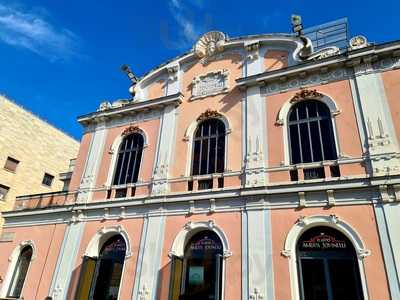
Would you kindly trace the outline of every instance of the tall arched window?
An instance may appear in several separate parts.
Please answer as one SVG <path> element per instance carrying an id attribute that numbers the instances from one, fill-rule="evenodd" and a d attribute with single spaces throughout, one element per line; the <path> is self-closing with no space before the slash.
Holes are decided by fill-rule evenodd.
<path id="1" fill-rule="evenodd" d="M 10 284 L 7 294 L 7 298 L 20 298 L 22 290 L 26 277 L 31 260 L 32 256 L 33 250 L 31 246 L 27 246 L 22 249 L 19 257 L 15 267 L 14 272 Z"/>
<path id="2" fill-rule="evenodd" d="M 223 247 L 222 242 L 216 233 L 212 231 L 201 231 L 192 236 L 186 245 L 183 259 L 176 257 L 173 258 L 172 267 L 170 293 L 170 300 L 220 300 L 222 295 L 222 277 Z"/>
<path id="3" fill-rule="evenodd" d="M 115 185 L 120 185 L 137 182 L 138 177 L 139 173 L 144 143 L 144 137 L 139 133 L 134 133 L 127 136 L 123 139 L 119 148 L 113 183 Z"/>
<path id="4" fill-rule="evenodd" d="M 203 121 L 199 124 L 194 134 L 193 147 L 192 175 L 202 175 L 216 173 L 223 173 L 225 166 L 225 146 L 226 130 L 225 125 L 220 119 L 211 118 Z M 199 182 L 199 189 L 212 187 L 212 181 L 209 182 L 205 181 L 204 182 Z"/>
<path id="5" fill-rule="evenodd" d="M 350 240 L 342 233 L 330 227 L 319 226 L 310 229 L 303 233 L 298 242 L 297 246 L 298 270 L 300 285 L 300 294 L 302 300 L 319 300 L 323 299 L 330 300 L 360 300 L 364 299 L 361 286 L 360 274 L 358 264 L 356 252 Z"/>
<path id="6" fill-rule="evenodd" d="M 89 257 L 85 256 L 81 268 L 81 273 L 75 299 L 78 300 L 99 299 L 114 300 L 118 299 L 119 290 L 126 252 L 126 243 L 124 239 L 121 235 L 115 235 L 107 240 L 102 247 L 98 257 Z"/>
<path id="7" fill-rule="evenodd" d="M 314 100 L 307 100 L 295 104 L 291 109 L 288 116 L 288 130 L 290 157 L 291 164 L 295 164 L 317 162 L 325 160 L 333 160 L 337 159 L 337 155 L 334 135 L 330 110 L 325 104 L 320 101 Z M 323 168 L 316 168 L 305 174 L 307 180 L 307 174 L 311 178 L 315 177 L 319 178 L 325 176 Z M 338 172 L 338 169 L 331 169 L 332 173 Z"/>

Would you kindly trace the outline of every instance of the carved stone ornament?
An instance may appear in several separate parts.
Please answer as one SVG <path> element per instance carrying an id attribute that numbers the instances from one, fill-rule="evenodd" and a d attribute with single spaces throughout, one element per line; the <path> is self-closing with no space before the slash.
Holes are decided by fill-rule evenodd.
<path id="1" fill-rule="evenodd" d="M 207 73 L 208 74 L 198 76 L 193 79 L 192 84 L 192 100 L 205 97 L 210 96 L 216 95 L 228 91 L 228 78 L 229 72 L 225 68 L 224 70 L 220 70 Z"/>
<path id="2" fill-rule="evenodd" d="M 103 111 L 107 110 L 111 108 L 111 103 L 107 101 L 103 101 L 105 102 L 101 102 L 97 111 Z"/>
<path id="3" fill-rule="evenodd" d="M 351 50 L 354 50 L 359 49 L 365 47 L 366 47 L 369 45 L 367 41 L 366 37 L 362 36 L 361 34 L 350 39 L 349 44 Z"/>
<path id="4" fill-rule="evenodd" d="M 330 47 L 327 47 L 317 51 L 311 54 L 307 59 L 308 60 L 317 60 L 322 59 L 336 55 L 340 54 L 340 50 L 338 47 L 334 46 Z"/>
<path id="5" fill-rule="evenodd" d="M 122 132 L 121 136 L 126 136 L 130 134 L 137 133 L 141 132 L 140 128 L 136 126 L 133 125 L 128 127 Z"/>
<path id="6" fill-rule="evenodd" d="M 212 118 L 220 118 L 222 115 L 216 111 L 208 109 L 200 115 L 197 119 L 198 122 L 204 121 L 204 120 Z"/>
<path id="7" fill-rule="evenodd" d="M 217 31 L 211 31 L 209 32 L 204 34 L 197 42 L 194 47 L 194 51 L 195 53 L 199 58 L 210 57 L 219 52 L 223 51 L 223 49 L 226 39 L 226 37 L 224 33 Z"/>
<path id="8" fill-rule="evenodd" d="M 320 93 L 315 90 L 301 89 L 299 93 L 298 91 L 290 101 L 290 103 L 294 103 L 302 100 L 309 99 L 319 99 L 323 97 L 323 94 Z"/>

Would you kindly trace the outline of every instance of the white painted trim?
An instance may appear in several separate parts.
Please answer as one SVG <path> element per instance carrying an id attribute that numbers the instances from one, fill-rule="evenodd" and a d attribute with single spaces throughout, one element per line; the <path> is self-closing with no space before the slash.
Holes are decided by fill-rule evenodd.
<path id="1" fill-rule="evenodd" d="M 119 149 L 123 140 L 125 136 L 122 135 L 122 130 L 121 132 L 115 139 L 113 143 L 108 151 L 109 154 L 111 154 L 111 158 L 107 177 L 107 181 L 105 182 L 105 186 L 112 186 L 113 179 L 116 167 L 117 158 L 118 158 Z M 147 146 L 148 148 L 148 136 L 146 133 L 143 129 L 139 128 L 141 130 L 136 133 L 142 134 L 143 140 L 144 140 L 142 154 L 139 169 L 138 179 L 140 179 L 141 168 L 142 166 L 144 155 L 144 151 Z"/>
<path id="2" fill-rule="evenodd" d="M 198 222 L 188 222 L 182 229 L 175 238 L 172 245 L 169 255 L 170 257 L 175 256 L 182 258 L 184 257 L 184 253 L 185 247 L 187 243 L 193 235 L 201 231 L 206 231 L 204 230 L 212 231 L 216 233 L 220 239 L 223 245 L 223 251 L 224 259 L 232 255 L 227 237 L 223 230 L 216 224 L 211 220 L 204 222 L 206 221 Z"/>
<path id="3" fill-rule="evenodd" d="M 124 238 L 126 245 L 126 252 L 125 257 L 126 259 L 132 256 L 132 250 L 130 241 L 129 236 L 127 232 L 121 224 L 116 226 L 108 226 L 104 227 L 97 232 L 92 238 L 89 243 L 87 247 L 84 255 L 89 257 L 96 258 L 99 256 L 101 249 L 103 245 L 107 240 L 116 235 L 120 235 Z"/>
<path id="4" fill-rule="evenodd" d="M 283 131 L 284 155 L 284 165 L 290 165 L 289 136 L 287 122 L 289 116 L 288 115 L 291 109 L 297 102 L 292 103 L 290 98 L 284 103 L 279 111 L 278 115 L 277 124 L 284 127 L 282 131 Z M 329 108 L 331 115 L 333 133 L 334 133 L 335 144 L 338 157 L 342 156 L 341 155 L 337 128 L 335 120 L 335 116 L 341 112 L 339 108 L 333 98 L 325 94 L 320 98 L 313 98 L 301 100 L 302 101 L 314 100 L 319 101 L 325 104 Z"/>
<path id="5" fill-rule="evenodd" d="M 291 294 L 293 300 L 300 300 L 298 271 L 297 268 L 297 260 L 296 247 L 298 240 L 304 232 L 313 227 L 320 226 L 326 226 L 337 230 L 344 234 L 352 243 L 357 255 L 361 281 L 363 294 L 365 300 L 369 300 L 365 272 L 363 263 L 363 259 L 370 254 L 370 251 L 366 249 L 365 245 L 360 236 L 354 228 L 334 215 L 325 216 L 321 215 L 307 217 L 300 218 L 296 224 L 290 230 L 286 238 L 284 248 L 282 251 L 282 255 L 288 257 L 289 261 L 289 266 L 291 286 Z"/>
<path id="6" fill-rule="evenodd" d="M 200 122 L 195 119 L 188 127 L 185 132 L 183 140 L 187 142 L 187 155 L 185 172 L 185 176 L 191 176 L 192 166 L 193 150 L 193 146 L 194 134 L 196 130 L 201 122 Z M 219 120 L 223 122 L 225 126 L 225 133 L 226 131 L 225 140 L 225 165 L 224 167 L 226 171 L 228 168 L 228 136 L 232 131 L 231 123 L 228 117 L 224 115 L 219 112 L 220 117 L 212 117 Z"/>
<path id="7" fill-rule="evenodd" d="M 25 247 L 31 247 L 32 249 L 32 255 L 30 263 L 27 271 L 22 290 L 20 291 L 23 291 L 32 263 L 36 257 L 37 253 L 37 249 L 33 241 L 31 240 L 25 240 L 27 241 L 23 241 L 16 247 L 8 258 L 9 264 L 6 275 L 3 282 L 1 292 L 0 294 L 1 298 L 6 298 L 7 296 L 8 289 L 10 288 L 11 281 L 19 258 L 22 251 Z"/>

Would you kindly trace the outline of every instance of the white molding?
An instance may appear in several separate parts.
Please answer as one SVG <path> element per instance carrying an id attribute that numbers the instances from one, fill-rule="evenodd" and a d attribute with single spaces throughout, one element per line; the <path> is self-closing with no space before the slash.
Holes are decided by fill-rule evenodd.
<path id="1" fill-rule="evenodd" d="M 284 159 L 284 165 L 290 165 L 289 136 L 287 122 L 289 113 L 292 107 L 299 102 L 292 102 L 292 97 L 282 105 L 279 111 L 278 116 L 278 120 L 276 121 L 276 125 L 285 127 L 282 129 L 283 135 Z M 314 100 L 319 101 L 325 104 L 329 109 L 331 116 L 332 129 L 334 134 L 335 145 L 338 157 L 341 157 L 340 147 L 337 129 L 335 116 L 341 112 L 338 106 L 331 96 L 325 94 L 320 98 L 313 98 L 301 100 L 302 101 Z"/>
<path id="2" fill-rule="evenodd" d="M 27 280 L 30 268 L 37 255 L 37 249 L 34 242 L 31 240 L 27 240 L 20 242 L 14 249 L 8 259 L 9 265 L 7 269 L 6 275 L 3 281 L 1 290 L 0 295 L 3 299 L 7 297 L 7 293 L 10 287 L 11 282 L 18 260 L 23 249 L 28 246 L 32 248 L 32 255 L 31 259 L 26 275 L 24 282 L 24 287 Z M 22 291 L 24 290 L 22 287 Z"/>
<path id="3" fill-rule="evenodd" d="M 88 245 L 84 254 L 86 256 L 96 258 L 98 257 L 102 247 L 107 240 L 116 235 L 120 235 L 124 238 L 126 245 L 126 249 L 125 258 L 128 258 L 132 256 L 132 252 L 131 243 L 127 232 L 122 225 L 116 225 L 114 226 L 107 226 L 102 228 L 93 236 Z"/>
<path id="4" fill-rule="evenodd" d="M 209 220 L 210 221 L 194 222 L 189 221 L 185 225 L 177 235 L 174 240 L 169 254 L 170 257 L 175 256 L 182 258 L 184 257 L 184 253 L 185 247 L 187 243 L 193 235 L 201 231 L 206 231 L 204 230 L 212 231 L 217 234 L 221 241 L 223 245 L 223 254 L 224 258 L 231 257 L 232 253 L 230 249 L 229 242 L 223 230 L 213 221 Z"/>
<path id="5" fill-rule="evenodd" d="M 300 218 L 294 226 L 290 230 L 286 238 L 284 248 L 281 253 L 284 256 L 288 258 L 291 286 L 291 294 L 293 300 L 300 300 L 298 271 L 297 268 L 297 261 L 296 246 L 301 235 L 309 229 L 318 226 L 326 226 L 337 230 L 345 235 L 352 243 L 357 255 L 363 294 L 365 300 L 368 300 L 368 293 L 363 261 L 366 256 L 370 255 L 370 251 L 366 249 L 365 245 L 360 236 L 354 228 L 334 215 L 317 215 L 313 216 Z"/>

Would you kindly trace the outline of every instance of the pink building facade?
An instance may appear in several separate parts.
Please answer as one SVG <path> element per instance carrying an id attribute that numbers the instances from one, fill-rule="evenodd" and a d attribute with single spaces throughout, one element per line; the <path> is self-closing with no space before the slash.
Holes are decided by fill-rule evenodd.
<path id="1" fill-rule="evenodd" d="M 315 51 L 309 39 L 284 34 L 260 35 L 228 39 L 223 33 L 215 31 L 204 34 L 190 51 L 150 71 L 131 87 L 132 99 L 102 103 L 97 111 L 77 118 L 85 130 L 68 192 L 17 197 L 15 209 L 2 214 L 5 223 L 0 241 L 0 299 L 136 299 L 140 300 L 225 299 L 284 300 L 343 299 L 400 300 L 400 118 L 400 42 L 370 45 L 362 35 L 352 39 L 346 52 L 333 47 Z"/>

